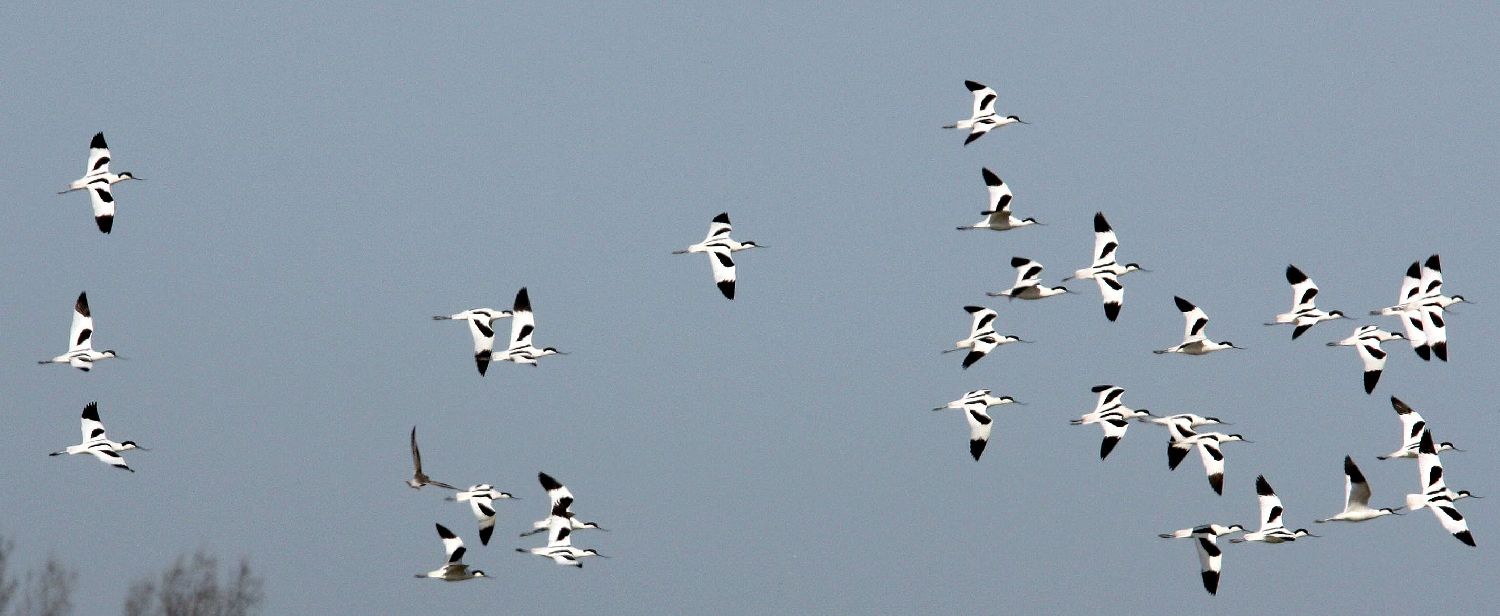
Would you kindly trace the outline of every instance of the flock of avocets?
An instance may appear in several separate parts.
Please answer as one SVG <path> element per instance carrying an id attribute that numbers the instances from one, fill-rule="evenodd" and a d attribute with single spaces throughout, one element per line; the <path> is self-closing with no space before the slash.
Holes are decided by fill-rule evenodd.
<path id="1" fill-rule="evenodd" d="M 1359 326 L 1351 336 L 1327 345 L 1354 347 L 1363 364 L 1363 387 L 1367 394 L 1374 391 L 1387 358 L 1383 342 L 1405 338 L 1421 358 L 1447 360 L 1445 309 L 1466 300 L 1461 295 L 1445 296 L 1439 256 L 1411 263 L 1402 282 L 1397 303 L 1369 313 L 1400 318 L 1405 333 L 1388 332 L 1375 325 Z M 1174 470 L 1196 447 L 1214 493 L 1223 494 L 1226 443 L 1247 440 L 1242 436 L 1198 429 L 1228 422 L 1190 413 L 1161 416 L 1123 404 L 1124 388 L 1099 384 L 1094 410 L 1071 422 L 1075 425 L 1099 424 L 1103 431 L 1099 457 L 1106 458 L 1124 437 L 1132 419 L 1162 426 L 1168 430 L 1168 467 Z M 1404 506 L 1407 510 L 1429 509 L 1448 532 L 1469 547 L 1476 544 L 1454 502 L 1474 495 L 1448 489 L 1438 453 L 1455 449 L 1452 443 L 1435 441 L 1425 421 L 1409 406 L 1392 396 L 1402 428 L 1400 448 L 1378 459 L 1415 458 L 1418 462 L 1421 493 L 1407 495 Z M 432 319 L 466 321 L 472 338 L 474 362 L 482 378 L 493 360 L 536 366 L 540 358 L 565 354 L 552 347 L 536 347 L 532 341 L 537 324 L 526 287 L 517 292 L 511 309 L 476 308 Z M 1264 475 L 1256 480 L 1261 525 L 1254 533 L 1241 526 L 1211 523 L 1160 535 L 1164 538 L 1193 538 L 1199 553 L 1203 586 L 1216 594 L 1223 557 L 1217 538 L 1243 532 L 1230 542 L 1284 543 L 1312 535 L 1305 529 L 1288 530 L 1284 522 L 1284 508 Z M 548 513 L 521 536 L 547 532 L 546 546 L 516 550 L 548 558 L 560 565 L 580 567 L 582 558 L 601 554 L 571 545 L 574 530 L 601 529 L 596 523 L 579 521 L 572 511 L 574 498 L 568 488 L 544 472 L 538 478 L 550 501 Z M 1124 304 L 1123 275 L 1145 270 L 1137 263 L 1118 263 L 1118 238 L 1102 212 L 1093 217 L 1095 239 L 1092 263 L 1061 281 L 1094 279 L 1101 293 L 1105 317 L 1115 322 Z M 87 190 L 99 231 L 110 234 L 116 212 L 112 185 L 139 177 L 110 171 L 111 154 L 101 132 L 93 137 L 85 176 L 71 183 L 66 191 Z M 407 484 L 416 490 L 429 485 L 456 491 L 448 500 L 467 503 L 478 524 L 480 543 L 487 546 L 496 524 L 495 501 L 514 498 L 488 484 L 474 484 L 464 491 L 424 474 L 414 426 L 409 437 L 415 472 Z M 673 254 L 707 253 L 716 287 L 729 300 L 735 296 L 736 270 L 733 253 L 759 247 L 755 242 L 732 240 L 728 213 L 714 216 L 705 239 Z M 1325 311 L 1315 306 L 1319 287 L 1293 264 L 1285 272 L 1292 289 L 1292 307 L 1266 325 L 1291 324 L 1295 340 L 1320 322 L 1349 318 L 1339 310 Z M 90 454 L 106 464 L 132 472 L 121 453 L 140 448 L 132 441 L 115 442 L 107 437 L 96 403 L 87 404 L 81 416 L 82 442 L 51 454 Z M 40 363 L 62 363 L 87 372 L 97 361 L 119 357 L 113 350 L 94 351 L 94 322 L 85 292 L 75 300 L 68 352 Z M 997 311 L 982 306 L 965 306 L 972 319 L 968 335 L 943 353 L 968 350 L 961 364 L 965 370 L 1002 345 L 1026 340 L 996 331 Z M 994 428 L 989 407 L 1020 402 L 980 388 L 933 410 L 962 409 L 970 427 L 969 453 L 978 461 Z M 1345 457 L 1345 510 L 1320 522 L 1361 522 L 1400 513 L 1397 508 L 1371 508 L 1371 489 L 1352 458 Z M 1013 193 L 989 168 L 981 171 L 990 196 L 981 221 L 958 229 L 1010 230 L 1040 224 L 1035 218 L 1016 218 L 1011 210 Z M 1208 338 L 1206 312 L 1181 296 L 1173 298 L 1186 323 L 1182 342 L 1153 352 L 1198 355 L 1242 347 Z M 965 81 L 973 97 L 973 116 L 944 127 L 970 130 L 965 146 L 1000 126 L 1024 123 L 1017 117 L 996 115 L 996 91 L 977 82 Z M 1016 281 L 1011 287 L 988 296 L 1037 301 L 1071 292 L 1066 286 L 1042 284 L 1043 265 L 1030 259 L 1015 256 Z M 466 550 L 461 539 L 446 526 L 435 525 L 448 557 L 443 567 L 416 576 L 456 582 L 487 576 L 461 562 Z M 510 318 L 510 335 L 504 352 L 495 353 L 495 324 Z"/>

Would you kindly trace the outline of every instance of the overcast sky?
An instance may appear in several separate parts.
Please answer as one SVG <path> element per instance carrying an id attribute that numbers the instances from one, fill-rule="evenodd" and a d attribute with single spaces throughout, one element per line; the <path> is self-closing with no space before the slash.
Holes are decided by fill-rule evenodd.
<path id="1" fill-rule="evenodd" d="M 4 398 L 0 524 L 26 567 L 55 554 L 81 571 L 77 604 L 117 610 L 130 583 L 200 546 L 227 559 L 244 554 L 267 581 L 267 613 L 658 612 L 1169 612 L 1486 611 L 1496 603 L 1497 500 L 1461 501 L 1479 549 L 1450 539 L 1428 512 L 1348 526 L 1312 525 L 1342 507 L 1341 458 L 1354 455 L 1383 507 L 1418 489 L 1416 463 L 1374 459 L 1399 445 L 1392 393 L 1421 411 L 1438 437 L 1470 451 L 1443 455 L 1451 486 L 1500 498 L 1495 308 L 1500 298 L 1493 225 L 1500 180 L 1496 8 L 1304 7 L 893 5 L 854 9 L 781 5 L 494 4 L 441 9 L 348 3 L 23 5 L 0 12 L 0 194 L 6 198 L 0 273 L 0 389 Z M 1376 395 L 1364 395 L 1354 351 L 1323 347 L 1354 329 L 1348 322 L 1319 326 L 1299 340 L 1261 324 L 1290 305 L 1282 269 L 1295 262 L 1321 286 L 1320 306 L 1358 314 L 1393 303 L 1406 265 L 1440 251 L 1450 292 L 1475 298 L 1450 318 L 1451 362 L 1425 363 L 1397 344 Z M 1097 459 L 1099 429 L 1066 424 L 1093 405 L 1092 384 L 1120 384 L 1133 407 L 1222 416 L 1255 443 L 1229 445 L 1225 495 L 1213 495 L 1195 457 L 1168 473 L 1162 429 L 1135 425 L 1107 462 Z M 1040 260 L 1050 283 L 1089 263 L 1092 213 L 1105 211 L 1121 238 L 1120 257 L 1155 270 L 1130 276 L 1120 321 L 1105 321 L 1092 282 L 1079 295 L 1010 304 L 983 296 L 1012 282 L 1011 256 Z M 1155 534 L 1208 521 L 1256 524 L 1255 474 L 1265 473 L 1285 501 L 1288 523 L 1326 536 L 1289 545 L 1227 546 L 1219 597 L 1202 592 L 1192 545 Z M 518 287 L 530 287 L 539 343 L 572 352 L 535 368 L 502 364 L 476 376 L 464 327 L 428 318 L 478 306 L 507 307 Z M 539 542 L 514 536 L 547 511 L 539 469 L 571 486 L 578 514 L 613 530 L 574 537 L 613 558 L 570 571 L 512 550 Z M 418 425 L 428 474 L 453 484 L 492 483 L 525 499 L 499 503 L 500 529 L 484 548 L 466 506 L 405 488 L 411 426 Z M 97 233 L 84 194 L 53 195 L 83 172 L 90 135 L 105 131 L 114 169 L 148 178 L 119 186 L 113 235 Z M 737 237 L 769 246 L 740 255 L 738 298 L 722 299 L 702 255 L 675 256 L 725 210 Z M 86 373 L 33 363 L 62 352 L 73 298 L 85 289 L 94 307 L 97 345 L 129 356 Z M 126 454 L 137 474 L 46 453 L 77 442 L 78 411 L 94 399 L 113 438 L 155 448 Z M 981 386 L 1031 403 L 995 409 L 996 432 L 982 461 L 970 460 L 961 415 L 926 410 Z M 966 372 L 943 350 L 966 333 L 969 303 L 996 306 L 1000 329 L 1038 342 L 1003 348 Z M 953 231 L 984 209 L 983 165 L 1013 186 L 1015 212 L 1050 224 L 1001 234 Z M 1028 119 L 961 148 L 963 134 L 938 128 L 969 114 L 968 78 L 997 88 L 1000 112 Z M 1151 355 L 1182 335 L 1174 294 L 1207 310 L 1211 335 L 1249 348 L 1205 357 Z M 454 585 L 411 577 L 443 562 L 433 522 L 450 525 L 471 545 L 466 560 L 497 578 Z"/>

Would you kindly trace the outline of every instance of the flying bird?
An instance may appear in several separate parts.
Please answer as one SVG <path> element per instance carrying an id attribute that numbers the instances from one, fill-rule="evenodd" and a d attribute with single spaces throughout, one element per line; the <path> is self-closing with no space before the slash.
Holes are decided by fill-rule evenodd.
<path id="1" fill-rule="evenodd" d="M 482 545 L 487 545 L 493 532 L 496 521 L 496 513 L 494 509 L 494 500 L 511 499 L 516 498 L 508 493 L 496 490 L 489 484 L 476 484 L 446 499 L 459 502 L 468 502 L 479 525 L 479 531 Z"/>
<path id="2" fill-rule="evenodd" d="M 562 514 L 561 510 L 567 508 L 562 503 L 553 507 L 553 515 L 548 518 L 548 540 L 546 546 L 533 548 L 516 548 L 516 552 L 529 553 L 551 559 L 556 564 L 564 566 L 582 567 L 581 559 L 588 556 L 606 557 L 593 549 L 582 549 L 572 546 L 571 541 L 572 528 L 570 520 Z"/>
<path id="3" fill-rule="evenodd" d="M 562 518 L 567 521 L 569 529 L 573 531 L 591 529 L 608 531 L 593 522 L 585 522 L 577 519 L 571 509 L 574 498 L 571 492 L 567 487 L 545 472 L 539 472 L 538 477 L 539 482 L 547 494 L 549 501 L 549 515 L 533 523 L 532 530 L 519 534 L 523 537 L 548 530 L 554 518 Z"/>
<path id="4" fill-rule="evenodd" d="M 466 310 L 449 316 L 438 315 L 431 317 L 435 320 L 459 320 L 467 322 L 473 342 L 474 356 L 479 375 L 484 376 L 492 358 L 494 339 L 494 324 L 496 320 L 513 316 L 511 311 L 499 310 L 488 308 L 478 308 Z"/>
<path id="5" fill-rule="evenodd" d="M 1427 424 L 1420 414 L 1411 407 L 1396 397 L 1391 395 L 1390 401 L 1393 408 L 1397 413 L 1402 426 L 1402 442 L 1400 448 L 1388 454 L 1376 457 L 1381 460 L 1400 458 L 1406 458 L 1413 459 L 1418 457 L 1420 440 L 1423 433 L 1427 431 Z M 1441 442 L 1436 445 L 1436 451 L 1464 451 L 1456 448 L 1451 442 Z"/>
<path id="6" fill-rule="evenodd" d="M 1320 523 L 1337 521 L 1362 522 L 1389 515 L 1403 515 L 1392 508 L 1371 509 L 1369 505 L 1371 490 L 1366 479 L 1351 457 L 1346 455 L 1344 462 L 1345 488 L 1345 505 L 1343 511 L 1332 517 L 1315 521 Z"/>
<path id="7" fill-rule="evenodd" d="M 1022 227 L 1042 224 L 1034 218 L 1016 218 L 1011 211 L 1013 193 L 1000 177 L 987 168 L 982 168 L 982 175 L 986 184 L 988 193 L 987 209 L 980 212 L 984 218 L 972 225 L 956 227 L 960 230 L 985 229 L 996 231 L 1004 231 Z"/>
<path id="8" fill-rule="evenodd" d="M 1260 509 L 1260 528 L 1255 532 L 1246 534 L 1239 538 L 1230 540 L 1232 543 L 1249 542 L 1281 543 L 1294 541 L 1304 537 L 1317 537 L 1305 529 L 1289 530 L 1285 528 L 1283 518 L 1284 510 L 1281 501 L 1262 474 L 1257 477 L 1256 486 Z"/>
<path id="9" fill-rule="evenodd" d="M 1218 537 L 1233 533 L 1246 531 L 1243 526 L 1236 524 L 1227 526 L 1216 524 L 1208 524 L 1188 529 L 1182 529 L 1169 533 L 1163 533 L 1158 536 L 1165 539 L 1180 538 L 1193 538 L 1200 561 L 1201 578 L 1205 589 L 1212 595 L 1216 595 L 1222 568 L 1222 551 L 1216 541 Z"/>
<path id="10" fill-rule="evenodd" d="M 1026 124 L 1015 115 L 1002 117 L 997 115 L 994 108 L 997 95 L 995 90 L 977 82 L 966 80 L 965 85 L 973 95 L 973 109 L 971 117 L 943 127 L 944 128 L 968 129 L 971 131 L 964 143 L 965 146 L 981 137 L 992 129 L 1015 123 Z"/>
<path id="11" fill-rule="evenodd" d="M 70 183 L 67 189 L 57 194 L 63 194 L 77 190 L 87 190 L 90 196 L 96 224 L 101 232 L 107 234 L 111 232 L 115 209 L 115 201 L 112 194 L 112 185 L 127 180 L 141 180 L 128 171 L 115 174 L 110 172 L 111 155 L 102 132 L 98 132 L 91 140 L 88 162 L 84 176 Z"/>
<path id="12" fill-rule="evenodd" d="M 134 449 L 146 450 L 132 441 L 115 442 L 109 439 L 98 413 L 97 402 L 90 402 L 84 409 L 81 415 L 81 426 L 82 440 L 80 444 L 67 447 L 63 450 L 50 453 L 49 456 L 91 454 L 99 460 L 116 468 L 134 472 L 119 453 Z"/>
<path id="13" fill-rule="evenodd" d="M 451 531 L 441 524 L 436 524 L 436 530 L 443 543 L 447 559 L 446 564 L 439 568 L 429 572 L 416 574 L 416 578 L 432 578 L 452 582 L 488 577 L 482 570 L 472 569 L 461 561 L 466 551 L 462 541 Z"/>
<path id="14" fill-rule="evenodd" d="M 1064 286 L 1049 287 L 1041 284 L 1041 274 L 1044 268 L 1040 263 L 1023 257 L 1013 257 L 1010 262 L 1011 266 L 1017 270 L 1017 278 L 1012 287 L 1003 291 L 986 293 L 992 297 L 1006 297 L 1012 299 L 1035 300 L 1062 294 L 1070 291 Z"/>
<path id="15" fill-rule="evenodd" d="M 1207 417 L 1189 413 L 1184 413 L 1167 416 L 1148 418 L 1143 421 L 1166 427 L 1169 433 L 1168 454 L 1169 470 L 1175 470 L 1180 463 L 1192 449 L 1194 445 L 1186 442 L 1197 434 L 1196 428 L 1208 425 L 1230 425 L 1215 417 Z"/>
<path id="16" fill-rule="evenodd" d="M 1094 410 L 1077 419 L 1069 421 L 1071 425 L 1082 425 L 1099 424 L 1104 432 L 1100 448 L 1100 459 L 1105 459 L 1125 435 L 1131 420 L 1157 417 L 1145 409 L 1132 409 L 1124 405 L 1122 401 L 1124 389 L 1113 385 L 1097 385 L 1090 390 L 1098 395 Z"/>
<path id="17" fill-rule="evenodd" d="M 1092 279 L 1096 281 L 1101 293 L 1106 317 L 1112 322 L 1117 319 L 1123 303 L 1124 288 L 1118 278 L 1128 273 L 1138 271 L 1146 271 L 1136 263 L 1119 264 L 1116 256 L 1119 245 L 1115 233 L 1101 211 L 1096 213 L 1093 220 L 1095 237 L 1093 262 L 1089 267 L 1077 270 L 1072 276 L 1063 279 L 1063 283 L 1073 279 Z"/>
<path id="18" fill-rule="evenodd" d="M 66 364 L 85 372 L 89 371 L 95 362 L 100 360 L 119 357 L 114 350 L 95 351 L 92 346 L 93 342 L 94 325 L 86 294 L 84 291 L 78 297 L 75 303 L 70 330 L 69 347 L 68 352 L 48 360 L 37 361 L 41 364 L 57 363 Z"/>
<path id="19" fill-rule="evenodd" d="M 969 450 L 974 460 L 978 461 L 988 442 L 992 429 L 992 419 L 987 410 L 990 406 L 1018 403 L 1012 396 L 993 396 L 988 388 L 968 392 L 960 399 L 952 401 L 941 407 L 934 407 L 932 411 L 941 411 L 947 409 L 959 409 L 963 411 L 970 426 Z"/>
<path id="20" fill-rule="evenodd" d="M 690 246 L 683 250 L 674 251 L 673 254 L 703 253 L 709 254 L 714 280 L 722 294 L 728 299 L 734 299 L 736 278 L 736 267 L 731 253 L 758 247 L 762 247 L 753 241 L 739 242 L 730 237 L 731 225 L 727 212 L 718 214 L 712 221 L 708 233 L 702 242 Z"/>
<path id="21" fill-rule="evenodd" d="M 513 304 L 511 324 L 511 334 L 508 348 L 502 360 L 537 366 L 537 358 L 553 355 L 565 355 L 553 347 L 538 348 L 532 345 L 532 339 L 535 329 L 535 319 L 532 309 L 527 288 L 523 287 L 518 291 Z"/>
<path id="22" fill-rule="evenodd" d="M 1191 355 L 1202 355 L 1217 351 L 1233 348 L 1242 349 L 1229 341 L 1215 342 L 1207 338 L 1204 331 L 1208 322 L 1208 318 L 1205 312 L 1190 302 L 1180 297 L 1174 297 L 1177 308 L 1181 311 L 1185 320 L 1184 340 L 1180 344 L 1153 352 L 1157 354 L 1174 353 L 1179 353 Z"/>
<path id="23" fill-rule="evenodd" d="M 1227 434 L 1216 432 L 1197 433 L 1180 441 L 1180 444 L 1190 447 L 1197 446 L 1210 485 L 1219 496 L 1223 494 L 1225 459 L 1222 449 L 1224 443 L 1239 441 L 1248 442 L 1241 434 Z M 1169 444 L 1169 466 L 1171 466 L 1171 457 L 1175 455 Z M 1180 463 L 1180 456 L 1176 459 Z"/>
<path id="24" fill-rule="evenodd" d="M 1423 487 L 1423 494 L 1407 494 L 1406 499 L 1406 507 L 1413 512 L 1424 507 L 1430 509 L 1445 529 L 1462 543 L 1472 547 L 1476 544 L 1468 528 L 1466 520 L 1454 505 L 1452 493 L 1446 486 L 1443 467 L 1439 459 L 1437 449 L 1430 431 L 1423 431 L 1419 445 L 1419 477 Z"/>
<path id="25" fill-rule="evenodd" d="M 1299 269 L 1294 265 L 1288 265 L 1285 273 L 1286 279 L 1292 286 L 1292 307 L 1288 312 L 1276 315 L 1274 322 L 1266 325 L 1289 324 L 1294 325 L 1292 339 L 1297 339 L 1315 324 L 1324 321 L 1347 318 L 1342 311 L 1336 310 L 1324 312 L 1316 307 L 1316 297 L 1319 291 L 1318 286 Z"/>
<path id="26" fill-rule="evenodd" d="M 984 357 L 1000 345 L 1016 342 L 1027 342 L 1014 335 L 1006 334 L 997 334 L 994 328 L 994 322 L 998 315 L 994 310 L 978 306 L 965 306 L 965 310 L 973 317 L 969 336 L 956 342 L 954 348 L 942 352 L 947 353 L 966 349 L 970 349 L 962 363 L 962 368 L 966 369 Z"/>
<path id="27" fill-rule="evenodd" d="M 427 485 L 435 486 L 452 490 L 457 490 L 457 488 L 451 485 L 433 480 L 424 473 L 422 469 L 421 456 L 418 446 L 416 436 L 416 429 L 414 425 L 411 431 L 410 440 L 410 444 L 414 467 L 414 473 L 412 479 L 406 481 L 407 485 L 414 489 L 419 489 Z"/>
<path id="28" fill-rule="evenodd" d="M 1350 346 L 1354 347 L 1363 364 L 1363 384 L 1367 394 L 1372 393 L 1378 382 L 1386 362 L 1388 354 L 1381 346 L 1383 342 L 1405 338 L 1404 334 L 1388 332 L 1375 325 L 1368 325 L 1357 328 L 1352 336 L 1336 342 L 1328 342 L 1326 346 Z"/>

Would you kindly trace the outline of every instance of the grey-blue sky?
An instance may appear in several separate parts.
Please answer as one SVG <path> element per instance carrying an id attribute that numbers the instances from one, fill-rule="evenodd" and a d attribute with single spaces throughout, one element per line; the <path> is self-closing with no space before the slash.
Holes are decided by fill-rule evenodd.
<path id="1" fill-rule="evenodd" d="M 1480 584 L 1498 563 L 1488 546 L 1500 533 L 1487 501 L 1464 502 L 1480 549 L 1462 549 L 1426 514 L 1326 530 L 1322 541 L 1228 549 L 1221 598 L 1198 589 L 1191 547 L 1154 533 L 1208 520 L 1253 522 L 1253 475 L 1266 472 L 1300 526 L 1339 508 L 1339 458 L 1354 453 L 1382 502 L 1394 503 L 1416 484 L 1415 464 L 1372 460 L 1397 444 L 1391 393 L 1422 410 L 1440 436 L 1472 449 L 1447 460 L 1454 485 L 1497 495 L 1496 452 L 1481 440 L 1497 426 L 1490 223 L 1497 162 L 1494 8 L 1098 6 L 496 6 L 432 9 L 284 3 L 214 9 L 191 5 L 8 8 L 0 30 L 6 88 L 0 88 L 0 189 L 9 201 L 0 282 L 0 389 L 7 393 L 3 528 L 38 562 L 49 549 L 80 567 L 83 603 L 116 605 L 130 581 L 199 546 L 250 557 L 267 577 L 271 612 L 387 613 L 518 605 L 521 611 L 821 611 L 1189 609 L 1305 611 L 1335 605 L 1410 610 L 1437 596 L 1468 612 L 1494 602 Z M 1280 270 L 1295 261 L 1322 285 L 1326 307 L 1362 310 L 1390 303 L 1406 263 L 1440 249 L 1453 290 L 1477 297 L 1452 320 L 1453 362 L 1426 366 L 1398 347 L 1376 396 L 1362 396 L 1354 354 L 1320 346 L 1348 328 L 1321 326 L 1301 342 L 1260 324 L 1289 301 Z M 507 532 L 468 559 L 499 579 L 456 586 L 411 580 L 441 557 L 431 522 L 445 521 L 477 544 L 466 509 L 402 487 L 405 432 L 418 423 L 431 475 L 452 483 L 490 481 L 527 499 L 501 505 L 502 527 L 520 529 L 543 511 L 534 473 L 544 468 L 575 488 L 579 511 L 617 529 L 587 540 L 615 559 L 568 572 L 514 553 Z M 1038 258 L 1055 278 L 1087 262 L 1093 211 L 1109 214 L 1127 257 L 1157 271 L 1131 276 L 1121 322 L 1104 322 L 1094 292 L 1037 304 L 999 305 L 1001 326 L 1042 342 L 1003 350 L 966 373 L 939 354 L 967 325 L 961 307 L 1010 282 L 1009 256 Z M 1167 473 L 1160 432 L 1136 427 L 1106 464 L 1096 460 L 1098 430 L 1066 426 L 1101 381 L 1124 385 L 1135 406 L 1223 415 L 1257 443 L 1231 448 L 1225 497 L 1212 496 L 1195 464 Z M 463 329 L 426 316 L 507 301 L 520 285 L 531 287 L 542 342 L 577 352 L 536 369 L 499 366 L 484 380 L 473 375 Z M 149 179 L 121 187 L 115 234 L 99 236 L 81 195 L 51 195 L 81 171 L 89 135 L 107 133 L 121 169 Z M 94 398 L 112 432 L 159 449 L 133 456 L 137 475 L 40 455 L 75 438 L 76 410 Z M 672 257 L 727 209 L 739 236 L 771 247 L 743 255 L 738 300 L 719 298 L 701 256 Z M 134 357 L 85 374 L 27 364 L 59 352 L 73 295 L 90 291 L 101 344 Z M 924 410 L 981 385 L 1034 403 L 999 411 L 995 442 L 980 464 L 967 459 L 962 420 Z M 988 165 L 1014 186 L 1017 210 L 1052 224 L 1001 235 L 954 232 L 983 206 L 979 167 Z M 1150 356 L 1181 333 L 1171 294 L 1192 298 L 1214 318 L 1210 330 L 1251 350 L 1203 358 Z M 962 136 L 936 128 L 968 111 L 963 78 L 996 86 L 1001 110 L 1030 120 L 961 149 Z"/>

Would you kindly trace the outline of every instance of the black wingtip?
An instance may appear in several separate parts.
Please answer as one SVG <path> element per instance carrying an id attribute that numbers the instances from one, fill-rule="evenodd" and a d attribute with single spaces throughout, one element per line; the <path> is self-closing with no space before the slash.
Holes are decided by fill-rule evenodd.
<path id="1" fill-rule="evenodd" d="M 488 351 L 483 351 L 475 355 L 476 368 L 481 376 L 486 376 L 487 368 L 491 361 L 492 357 L 492 352 Z"/>
<path id="2" fill-rule="evenodd" d="M 440 537 L 444 539 L 451 539 L 456 538 L 456 535 L 446 527 L 439 523 L 435 523 L 435 527 Z"/>
<path id="3" fill-rule="evenodd" d="M 1300 325 L 1295 327 L 1292 333 L 1292 339 L 1295 340 L 1297 339 L 1311 327 L 1311 325 Z"/>
<path id="4" fill-rule="evenodd" d="M 969 445 L 970 454 L 976 462 L 979 460 L 987 444 L 987 440 L 970 440 Z"/>
<path id="5" fill-rule="evenodd" d="M 1421 278 L 1421 270 L 1420 263 L 1414 261 L 1409 267 L 1405 275 L 1410 278 Z"/>
<path id="6" fill-rule="evenodd" d="M 1454 537 L 1466 545 L 1473 547 L 1477 547 L 1475 542 L 1469 530 L 1465 530 L 1454 534 Z"/>
<path id="7" fill-rule="evenodd" d="M 85 317 L 89 317 L 91 316 L 86 293 L 82 291 L 75 302 L 75 311 L 79 314 Z"/>
<path id="8" fill-rule="evenodd" d="M 549 491 L 555 490 L 561 488 L 562 484 L 556 480 L 551 476 L 544 472 L 539 472 L 538 477 L 540 483 L 544 490 Z"/>
<path id="9" fill-rule="evenodd" d="M 716 216 L 711 221 L 715 223 L 726 224 L 730 224 L 730 220 L 727 212 L 722 212 Z"/>
<path id="10" fill-rule="evenodd" d="M 1390 402 L 1394 410 L 1399 414 L 1404 415 L 1413 412 L 1413 409 L 1394 395 L 1390 396 Z"/>
<path id="11" fill-rule="evenodd" d="M 1222 474 L 1209 476 L 1209 481 L 1215 493 L 1222 496 L 1223 492 L 1223 488 L 1224 478 Z"/>
<path id="12" fill-rule="evenodd" d="M 90 144 L 91 148 L 103 149 L 108 147 L 102 132 L 97 132 L 93 137 Z"/>
<path id="13" fill-rule="evenodd" d="M 520 312 L 524 311 L 529 312 L 532 310 L 527 287 L 522 287 L 516 294 L 513 306 L 513 312 Z"/>
<path id="14" fill-rule="evenodd" d="M 977 82 L 970 80 L 965 80 L 964 84 L 968 90 L 972 92 L 984 89 L 986 86 Z"/>
<path id="15" fill-rule="evenodd" d="M 1364 388 L 1367 394 L 1371 394 L 1376 387 L 1382 371 L 1376 370 L 1374 371 L 1367 371 L 1363 373 L 1363 378 Z"/>
<path id="16" fill-rule="evenodd" d="M 1183 312 L 1188 312 L 1197 307 L 1190 302 L 1179 296 L 1174 296 L 1174 301 L 1177 308 Z"/>
<path id="17" fill-rule="evenodd" d="M 998 187 L 1003 185 L 1002 179 L 988 168 L 982 168 L 982 174 L 987 186 L 994 187 Z"/>
<path id="18" fill-rule="evenodd" d="M 1098 233 L 1108 232 L 1112 230 L 1109 224 L 1102 213 L 1103 212 L 1096 212 L 1093 219 L 1094 231 Z"/>
<path id="19" fill-rule="evenodd" d="M 1010 261 L 1010 266 L 1015 268 L 1021 267 L 1031 262 L 1031 260 L 1027 258 L 1021 257 L 1013 257 Z"/>
<path id="20" fill-rule="evenodd" d="M 494 527 L 490 525 L 490 527 L 481 528 L 479 534 L 481 540 L 481 544 L 487 546 L 490 538 L 493 533 Z"/>
<path id="21" fill-rule="evenodd" d="M 82 418 L 85 419 L 95 421 L 100 421 L 98 413 L 98 407 L 97 402 L 90 402 L 85 407 L 82 414 Z"/>
<path id="22" fill-rule="evenodd" d="M 1201 571 L 1202 579 L 1205 590 L 1210 594 L 1216 596 L 1220 576 L 1220 572 L 1210 571 Z"/>
<path id="23" fill-rule="evenodd" d="M 735 291 L 735 281 L 731 280 L 726 281 L 721 281 L 716 283 L 717 287 L 726 298 L 732 300 L 734 299 Z"/>
<path id="24" fill-rule="evenodd" d="M 1447 349 L 1446 342 L 1439 342 L 1431 344 L 1432 354 L 1442 361 L 1446 362 L 1448 360 L 1447 355 Z"/>
<path id="25" fill-rule="evenodd" d="M 1190 450 L 1185 448 L 1175 447 L 1168 445 L 1168 456 L 1169 470 L 1175 470 L 1186 457 Z"/>
<path id="26" fill-rule="evenodd" d="M 111 233 L 114 216 L 112 215 L 104 215 L 95 217 L 96 224 L 98 228 L 102 233 L 107 234 Z"/>
<path id="27" fill-rule="evenodd" d="M 965 146 L 982 137 L 985 133 L 979 132 L 981 133 L 973 133 L 969 134 L 965 141 L 963 145 Z"/>
<path id="28" fill-rule="evenodd" d="M 1258 496 L 1271 496 L 1275 494 L 1273 489 L 1263 475 L 1257 477 L 1256 484 L 1256 488 Z"/>
<path id="29" fill-rule="evenodd" d="M 1299 284 L 1306 281 L 1308 278 L 1303 272 L 1294 265 L 1288 265 L 1285 272 L 1288 283 L 1293 284 Z"/>
<path id="30" fill-rule="evenodd" d="M 1349 477 L 1352 482 L 1358 483 L 1362 483 L 1366 481 L 1360 470 L 1354 462 L 1351 456 L 1346 455 L 1344 462 L 1344 471 Z"/>
<path id="31" fill-rule="evenodd" d="M 1112 322 L 1116 321 L 1121 311 L 1122 305 L 1118 303 L 1104 303 L 1104 311 L 1108 320 Z"/>
<path id="32" fill-rule="evenodd" d="M 1121 439 L 1118 437 L 1106 437 L 1101 441 L 1100 454 L 1101 460 L 1106 459 Z"/>
<path id="33" fill-rule="evenodd" d="M 1425 361 L 1430 361 L 1431 357 L 1431 351 L 1429 346 L 1425 344 L 1415 347 L 1416 354 Z"/>
<path id="34" fill-rule="evenodd" d="M 986 310 L 985 307 L 973 305 L 964 306 L 964 310 L 969 313 L 972 314 L 980 312 Z"/>
<path id="35" fill-rule="evenodd" d="M 1436 454 L 1437 452 L 1435 444 L 1430 430 L 1423 430 L 1419 443 L 1419 454 Z"/>
<path id="36" fill-rule="evenodd" d="M 1436 271 L 1441 272 L 1440 258 L 1438 254 L 1432 254 L 1425 262 L 1424 266 L 1429 269 Z"/>
<path id="37" fill-rule="evenodd" d="M 986 355 L 977 351 L 970 351 L 965 357 L 962 363 L 962 368 L 967 369 L 980 359 Z"/>
<path id="38" fill-rule="evenodd" d="M 1091 387 L 1090 391 L 1093 393 L 1101 393 L 1107 390 L 1111 389 L 1115 387 L 1114 385 L 1103 384 Z"/>

